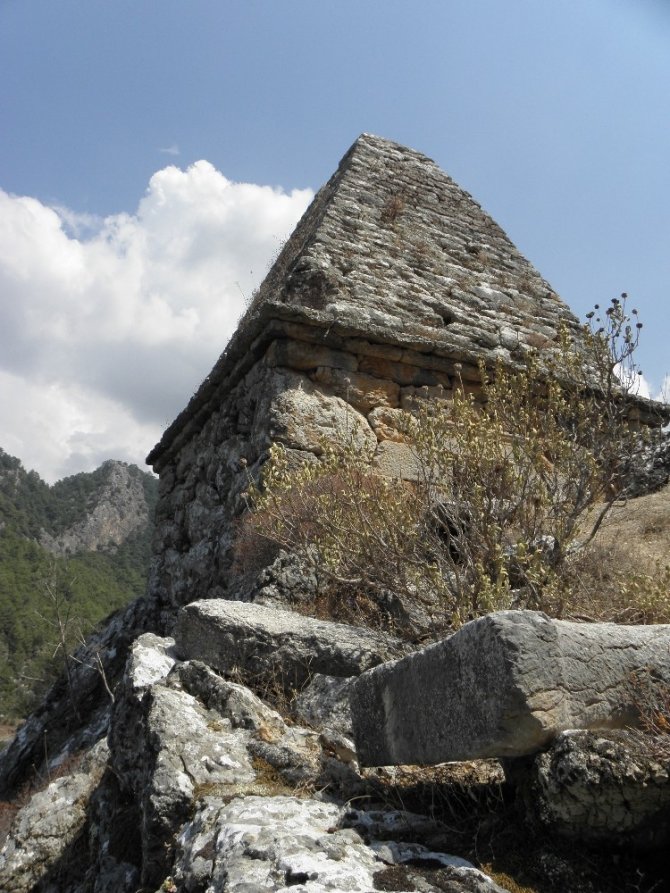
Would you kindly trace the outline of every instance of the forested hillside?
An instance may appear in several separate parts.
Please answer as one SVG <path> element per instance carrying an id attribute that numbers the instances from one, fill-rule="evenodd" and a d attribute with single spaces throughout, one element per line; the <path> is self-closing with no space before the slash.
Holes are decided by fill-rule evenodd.
<path id="1" fill-rule="evenodd" d="M 11 720 L 30 711 L 63 667 L 66 651 L 74 648 L 101 620 L 143 592 L 150 555 L 151 528 L 157 493 L 157 480 L 136 467 L 117 462 L 106 462 L 94 472 L 77 474 L 49 486 L 34 472 L 24 470 L 20 461 L 0 450 L 0 720 Z"/>

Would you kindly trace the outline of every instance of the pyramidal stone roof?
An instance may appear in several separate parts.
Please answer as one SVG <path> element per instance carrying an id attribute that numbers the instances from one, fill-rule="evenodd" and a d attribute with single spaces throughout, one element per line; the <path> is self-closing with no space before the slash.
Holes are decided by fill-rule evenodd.
<path id="1" fill-rule="evenodd" d="M 499 357 L 510 363 L 520 362 L 528 349 L 550 346 L 563 323 L 578 336 L 580 328 L 577 318 L 477 202 L 425 155 L 382 138 L 363 133 L 343 158 L 336 172 L 314 198 L 259 289 L 227 348 L 185 409 L 169 427 L 146 461 L 159 467 L 166 451 L 171 453 L 201 428 L 222 389 L 232 386 L 264 352 L 272 339 L 281 336 L 339 347 L 348 340 L 386 345 L 461 362 L 492 362 Z"/>

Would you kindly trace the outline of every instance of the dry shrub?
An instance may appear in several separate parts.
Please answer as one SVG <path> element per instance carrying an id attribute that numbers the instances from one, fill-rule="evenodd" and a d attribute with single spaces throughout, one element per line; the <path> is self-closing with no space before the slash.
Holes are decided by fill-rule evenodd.
<path id="1" fill-rule="evenodd" d="M 423 495 L 418 488 L 405 482 L 385 478 L 371 471 L 363 457 L 353 448 L 338 450 L 325 446 L 320 463 L 307 463 L 297 468 L 287 451 L 274 444 L 264 470 L 262 489 L 251 488 L 250 495 L 253 511 L 242 519 L 234 554 L 238 573 L 252 573 L 261 554 L 271 555 L 278 547 L 298 554 L 320 582 L 318 599 L 308 610 L 349 622 L 381 623 L 389 591 L 405 593 L 420 602 L 423 590 L 444 584 L 431 555 L 433 544 L 427 534 Z"/>
<path id="2" fill-rule="evenodd" d="M 236 576 L 246 578 L 253 581 L 261 571 L 270 566 L 281 552 L 281 545 L 269 536 L 264 535 L 262 531 L 269 526 L 269 519 L 266 513 L 259 510 L 252 514 L 248 513 L 236 520 L 234 542 L 232 571 Z"/>
<path id="3" fill-rule="evenodd" d="M 632 567 L 634 561 L 628 548 L 614 543 L 603 544 L 597 541 L 575 555 L 566 575 L 569 597 L 556 614 L 582 620 L 628 624 L 670 623 L 670 566 L 658 562 L 656 566 L 638 570 Z"/>
<path id="4" fill-rule="evenodd" d="M 544 610 L 554 616 L 580 612 L 582 602 L 589 603 L 588 548 L 616 499 L 626 494 L 625 472 L 640 446 L 642 434 L 627 421 L 630 408 L 617 368 L 630 378 L 638 328 L 633 329 L 623 301 L 614 300 L 595 331 L 586 329 L 580 351 L 563 330 L 552 353 L 541 358 L 530 350 L 523 368 L 512 370 L 499 364 L 492 370 L 481 369 L 481 392 L 475 397 L 463 382 L 455 384 L 452 401 L 426 402 L 415 415 L 406 414 L 403 435 L 413 451 L 419 478 L 411 483 L 378 475 L 369 467 L 367 457 L 349 446 L 324 445 L 320 461 L 297 465 L 282 445 L 273 445 L 259 486 L 250 488 L 251 513 L 243 520 L 235 556 L 240 568 L 265 549 L 280 548 L 298 554 L 320 583 L 319 609 L 345 620 L 380 624 L 390 593 L 433 609 L 439 605 L 439 633 L 489 611 L 514 607 Z M 622 579 L 613 575 L 607 592 L 618 586 L 622 619 L 642 621 L 666 616 L 667 578 L 626 574 Z M 599 615 L 605 607 L 593 599 L 593 610 Z"/>
<path id="5" fill-rule="evenodd" d="M 314 599 L 309 602 L 300 602 L 292 605 L 293 610 L 321 619 L 362 627 L 381 629 L 394 634 L 402 634 L 403 630 L 394 614 L 371 592 L 327 581 L 322 586 Z"/>

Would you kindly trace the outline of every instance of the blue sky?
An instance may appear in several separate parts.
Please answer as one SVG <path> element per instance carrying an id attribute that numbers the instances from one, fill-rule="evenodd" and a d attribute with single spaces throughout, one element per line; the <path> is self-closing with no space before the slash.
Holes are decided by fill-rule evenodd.
<path id="1" fill-rule="evenodd" d="M 212 365 L 270 259 L 316 190 L 360 131 L 377 133 L 423 151 L 473 194 L 579 315 L 627 290 L 645 322 L 640 362 L 654 394 L 670 369 L 670 4 L 665 0 L 568 0 L 558 4 L 520 0 L 189 0 L 0 0 L 0 445 L 51 480 L 97 464 L 110 456 L 139 462 Z"/>

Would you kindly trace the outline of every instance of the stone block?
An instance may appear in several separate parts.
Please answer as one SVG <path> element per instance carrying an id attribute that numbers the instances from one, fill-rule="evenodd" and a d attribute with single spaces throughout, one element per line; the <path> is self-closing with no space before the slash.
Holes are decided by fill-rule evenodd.
<path id="1" fill-rule="evenodd" d="M 266 364 L 273 366 L 283 366 L 298 370 L 308 370 L 315 369 L 320 366 L 332 367 L 343 370 L 353 371 L 357 369 L 358 362 L 356 357 L 349 353 L 332 349 L 324 345 L 305 341 L 283 340 L 276 340 L 270 346 L 266 355 Z"/>
<path id="2" fill-rule="evenodd" d="M 344 678 L 315 674 L 308 684 L 296 699 L 294 706 L 295 714 L 299 719 L 308 723 L 315 728 L 330 727 L 349 737 L 352 735 L 352 727 L 350 704 L 350 691 L 355 679 L 351 677 Z"/>
<path id="3" fill-rule="evenodd" d="M 29 798 L 16 815 L 0 851 L 0 889 L 11 893 L 29 893 L 37 889 L 54 890 L 53 877 L 61 861 L 73 858 L 72 850 L 77 840 L 85 831 L 88 802 L 103 773 L 107 755 L 107 747 L 104 739 L 93 748 L 79 770 L 55 780 Z"/>
<path id="4" fill-rule="evenodd" d="M 399 361 L 403 355 L 403 349 L 395 345 L 389 344 L 372 342 L 361 338 L 349 338 L 344 341 L 343 345 L 347 350 L 360 356 L 365 356 L 380 357 L 392 361 Z"/>
<path id="5" fill-rule="evenodd" d="M 411 481 L 417 481 L 422 478 L 421 466 L 410 444 L 387 440 L 379 443 L 372 462 L 371 467 L 385 477 Z"/>
<path id="6" fill-rule="evenodd" d="M 376 438 L 364 416 L 342 397 L 331 394 L 325 394 L 308 379 L 297 375 L 278 376 L 270 384 L 257 412 L 259 421 L 256 445 L 261 448 L 266 446 L 267 438 L 281 442 L 288 448 L 312 452 L 318 455 L 323 451 L 324 444 L 350 444 L 355 448 L 370 455 L 376 446 Z"/>
<path id="7" fill-rule="evenodd" d="M 287 611 L 246 603 L 215 599 L 191 603 L 180 611 L 175 634 L 176 649 L 181 658 L 201 660 L 223 674 L 237 671 L 246 679 L 268 679 L 286 687 L 300 687 L 316 673 L 342 677 L 357 675 L 401 652 L 397 641 L 369 630 L 303 616 Z"/>
<path id="8" fill-rule="evenodd" d="M 434 386 L 439 384 L 450 387 L 450 377 L 442 371 L 425 369 L 419 366 L 401 362 L 395 362 L 379 357 L 362 357 L 359 362 L 359 371 L 375 377 L 392 381 L 404 386 L 412 385 L 419 386 Z"/>
<path id="9" fill-rule="evenodd" d="M 527 611 L 505 611 L 482 617 L 465 625 L 450 638 L 362 675 L 352 690 L 352 712 L 357 748 L 362 765 L 427 764 L 480 758 L 525 756 L 542 749 L 562 730 L 623 728 L 638 722 L 635 691 L 630 675 L 641 668 L 648 668 L 652 677 L 670 683 L 670 625 L 646 626 L 624 626 L 612 624 L 583 624 L 549 619 L 545 614 Z"/>
<path id="10" fill-rule="evenodd" d="M 313 798 L 280 795 L 270 797 L 249 796 L 226 802 L 208 801 L 198 806 L 190 822 L 185 825 L 176 842 L 177 854 L 173 876 L 174 886 L 181 891 L 215 890 L 219 893 L 248 893 L 293 888 L 300 893 L 337 893 L 369 893 L 374 890 L 421 891 L 425 893 L 502 893 L 506 892 L 465 859 L 429 849 L 421 844 L 388 839 L 400 829 L 410 832 L 417 827 L 427 827 L 427 819 L 405 811 L 375 812 L 369 821 L 364 811 Z M 370 830 L 385 836 L 380 840 L 371 837 Z M 349 826 L 354 820 L 359 831 Z"/>
<path id="11" fill-rule="evenodd" d="M 377 407 L 369 413 L 367 419 L 376 436 L 378 441 L 393 441 L 399 443 L 405 442 L 406 438 L 403 431 L 406 415 L 404 410 L 386 407 Z"/>
<path id="12" fill-rule="evenodd" d="M 399 385 L 393 381 L 386 380 L 358 372 L 356 373 L 326 366 L 321 366 L 312 375 L 313 380 L 328 389 L 365 415 L 378 406 L 396 407 L 399 405 L 400 391 Z"/>

